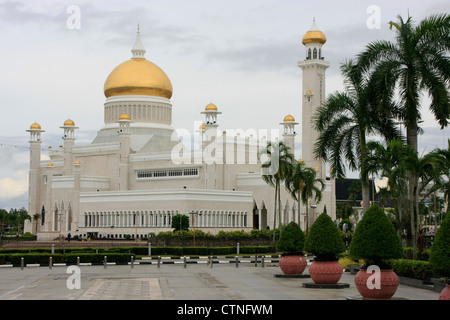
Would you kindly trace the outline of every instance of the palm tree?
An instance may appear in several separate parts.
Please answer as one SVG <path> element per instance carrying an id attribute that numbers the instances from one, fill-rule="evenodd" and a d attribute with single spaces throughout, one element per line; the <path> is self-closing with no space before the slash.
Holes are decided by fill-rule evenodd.
<path id="1" fill-rule="evenodd" d="M 281 141 L 279 142 L 268 142 L 267 146 L 260 152 L 259 157 L 260 161 L 262 161 L 261 156 L 265 154 L 268 158 L 265 162 L 261 164 L 262 170 L 262 177 L 264 181 L 275 188 L 274 217 L 273 247 L 275 244 L 275 235 L 277 210 L 279 217 L 279 223 L 280 235 L 282 230 L 281 217 L 281 183 L 285 181 L 292 173 L 294 157 L 289 148 Z"/>
<path id="2" fill-rule="evenodd" d="M 448 56 L 450 45 L 450 14 L 437 14 L 423 20 L 416 26 L 410 16 L 405 22 L 400 15 L 397 22 L 390 21 L 390 28 L 395 30 L 395 42 L 383 41 L 372 41 L 363 52 L 358 55 L 358 64 L 362 71 L 371 73 L 373 78 L 372 82 L 378 94 L 378 98 L 382 101 L 379 105 L 385 113 L 396 117 L 405 123 L 407 144 L 417 153 L 418 140 L 417 136 L 420 129 L 418 125 L 421 119 L 420 110 L 421 103 L 420 98 L 422 91 L 426 91 L 431 99 L 430 109 L 442 129 L 447 126 L 450 113 L 448 86 L 450 78 L 450 60 Z M 408 181 L 408 196 L 410 200 L 414 199 L 414 185 L 417 177 L 413 176 L 413 171 L 409 171 Z M 393 100 L 398 90 L 400 100 L 392 112 L 385 106 L 394 104 Z M 415 203 L 411 201 L 409 209 L 412 222 L 414 219 Z"/>
<path id="3" fill-rule="evenodd" d="M 321 158 L 330 163 L 332 177 L 345 178 L 345 160 L 351 170 L 359 170 L 367 154 L 366 147 L 366 141 L 369 134 L 381 133 L 386 136 L 393 137 L 398 134 L 394 124 L 389 118 L 378 116 L 374 91 L 370 81 L 362 76 L 361 69 L 350 60 L 340 66 L 346 88 L 345 92 L 337 92 L 328 96 L 324 104 L 318 108 L 313 117 L 313 126 L 319 133 L 319 137 L 315 144 L 315 156 Z M 368 175 L 360 174 L 362 188 L 363 210 L 367 211 L 370 205 L 370 192 L 368 180 Z"/>
<path id="4" fill-rule="evenodd" d="M 304 161 L 300 159 L 298 162 L 293 164 L 294 168 L 291 176 L 286 181 L 286 186 L 292 197 L 297 201 L 298 207 L 298 220 L 300 223 L 300 204 L 303 203 L 306 207 L 306 233 L 308 232 L 309 224 L 309 219 L 308 206 L 309 199 L 314 197 L 314 202 L 320 202 L 322 198 L 322 193 L 325 187 L 324 181 L 320 178 L 316 178 L 317 173 L 314 169 L 305 165 Z"/>
<path id="5" fill-rule="evenodd" d="M 362 172 L 365 174 L 378 172 L 382 176 L 388 178 L 388 186 L 393 198 L 397 198 L 397 207 L 399 214 L 399 222 L 402 223 L 402 205 L 406 200 L 413 203 L 413 211 L 410 215 L 410 234 L 406 237 L 412 242 L 414 257 L 416 257 L 417 240 L 419 225 L 419 195 L 421 188 L 425 187 L 429 182 L 435 178 L 435 173 L 438 163 L 436 155 L 432 153 L 427 154 L 421 157 L 409 146 L 404 144 L 398 139 L 394 139 L 387 142 L 386 148 L 379 142 L 368 142 L 368 148 L 369 152 L 362 166 Z M 413 187 L 413 199 L 405 199 L 406 182 L 409 175 L 414 176 Z"/>

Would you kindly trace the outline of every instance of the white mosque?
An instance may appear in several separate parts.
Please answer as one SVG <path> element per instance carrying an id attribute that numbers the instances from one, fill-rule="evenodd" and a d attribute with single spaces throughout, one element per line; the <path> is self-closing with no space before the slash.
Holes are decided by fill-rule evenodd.
<path id="1" fill-rule="evenodd" d="M 30 135 L 29 214 L 41 214 L 40 220 L 26 221 L 25 231 L 37 233 L 39 239 L 51 239 L 67 234 L 98 238 L 123 238 L 126 234 L 145 239 L 148 234 L 171 230 L 171 218 L 178 214 L 189 215 L 191 227 L 215 234 L 221 230 L 244 230 L 273 228 L 274 216 L 274 189 L 263 181 L 258 152 L 267 145 L 267 138 L 251 134 L 232 134 L 219 130 L 221 110 L 213 103 L 207 104 L 202 113 L 205 119 L 198 132 L 198 146 L 187 149 L 172 126 L 172 105 L 170 100 L 173 93 L 171 81 L 163 70 L 145 58 L 145 50 L 138 31 L 131 59 L 117 66 L 107 78 L 104 87 L 104 124 L 90 145 L 75 145 L 77 127 L 71 118 L 60 127 L 63 132 L 63 144 L 57 149 L 49 148 L 49 160 L 41 160 L 41 135 L 45 132 L 38 123 L 33 123 L 27 131 Z M 302 42 L 306 50 L 305 59 L 297 63 L 303 72 L 302 100 L 302 158 L 308 166 L 316 169 L 319 177 L 327 182 L 322 203 L 312 203 L 310 221 L 324 210 L 335 220 L 335 180 L 327 177 L 325 162 L 313 158 L 313 145 L 318 135 L 311 127 L 311 116 L 325 98 L 325 72 L 330 64 L 322 58 L 322 47 L 327 38 L 314 24 L 304 36 Z M 296 201 L 283 189 L 282 196 L 282 222 L 295 221 L 305 228 L 305 206 L 301 207 L 299 215 Z M 292 115 L 280 116 L 281 139 L 294 151 L 297 122 Z"/>

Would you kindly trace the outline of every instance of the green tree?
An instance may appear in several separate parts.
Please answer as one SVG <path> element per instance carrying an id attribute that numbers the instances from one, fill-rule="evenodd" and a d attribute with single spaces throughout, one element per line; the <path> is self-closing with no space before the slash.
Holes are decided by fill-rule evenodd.
<path id="1" fill-rule="evenodd" d="M 431 248 L 430 253 L 430 262 L 433 272 L 436 276 L 446 278 L 448 284 L 450 281 L 450 215 L 447 213 L 439 229 L 436 234 L 435 240 Z"/>
<path id="2" fill-rule="evenodd" d="M 174 216 L 173 215 L 171 223 L 171 227 L 174 228 L 174 231 L 187 230 L 189 229 L 189 217 L 186 215 L 180 214 L 178 214 Z"/>
<path id="3" fill-rule="evenodd" d="M 447 126 L 450 115 L 448 84 L 450 80 L 450 60 L 448 56 L 450 45 L 450 15 L 446 13 L 431 16 L 415 24 L 410 16 L 405 22 L 400 15 L 396 21 L 388 22 L 395 33 L 395 42 L 380 40 L 372 42 L 358 56 L 358 65 L 364 73 L 370 73 L 371 81 L 380 102 L 378 106 L 387 116 L 394 117 L 404 122 L 406 129 L 406 142 L 416 154 L 418 150 L 418 134 L 420 130 L 418 125 L 421 119 L 420 109 L 421 105 L 421 93 L 426 92 L 431 99 L 429 108 L 442 129 Z M 412 233 L 416 234 L 414 219 L 414 213 L 418 204 L 414 201 L 416 177 L 413 170 L 408 171 L 408 194 Z M 399 102 L 395 101 L 397 91 L 399 95 Z M 397 106 L 395 108 L 387 107 L 393 105 Z"/>
<path id="4" fill-rule="evenodd" d="M 314 202 L 320 202 L 322 198 L 322 193 L 325 187 L 323 179 L 317 177 L 317 172 L 312 168 L 306 166 L 303 160 L 293 163 L 293 167 L 292 175 L 286 179 L 286 186 L 292 197 L 297 201 L 298 207 L 298 221 L 300 221 L 300 203 L 304 204 L 306 208 L 306 232 L 308 232 L 309 226 L 309 199 L 314 198 Z"/>
<path id="5" fill-rule="evenodd" d="M 450 139 L 447 140 L 448 145 L 447 149 L 443 149 L 437 148 L 432 151 L 433 154 L 435 154 L 439 163 L 437 169 L 441 175 L 445 177 L 445 179 L 439 181 L 438 187 L 444 190 L 445 201 L 447 204 L 446 208 L 446 213 L 450 213 Z"/>
<path id="6" fill-rule="evenodd" d="M 292 221 L 284 227 L 282 234 L 279 239 L 277 243 L 277 249 L 287 254 L 295 255 L 302 254 L 303 249 L 305 240 L 305 235 L 298 224 Z"/>
<path id="7" fill-rule="evenodd" d="M 359 170 L 367 154 L 366 148 L 367 138 L 369 134 L 381 133 L 387 136 L 393 137 L 397 134 L 394 124 L 389 118 L 379 116 L 375 96 L 371 82 L 362 75 L 361 69 L 351 60 L 341 65 L 341 72 L 344 78 L 345 92 L 336 92 L 328 96 L 324 104 L 319 107 L 313 117 L 313 126 L 319 133 L 319 137 L 315 144 L 314 150 L 316 157 L 321 158 L 330 163 L 331 175 L 340 179 L 345 178 L 345 163 L 352 170 Z M 370 203 L 369 176 L 359 173 L 362 187 L 363 211 L 368 210 Z"/>
<path id="8" fill-rule="evenodd" d="M 37 213 L 35 214 L 34 214 L 32 218 L 35 223 L 36 228 L 35 226 L 35 229 L 37 235 L 38 229 L 38 222 L 41 217 L 41 214 Z"/>
<path id="9" fill-rule="evenodd" d="M 268 142 L 267 146 L 259 153 L 259 158 L 262 163 L 261 165 L 262 171 L 262 177 L 265 182 L 275 188 L 274 217 L 274 224 L 273 229 L 276 230 L 276 217 L 278 212 L 280 234 L 282 232 L 281 215 L 281 183 L 284 183 L 292 174 L 294 157 L 289 147 L 284 144 L 284 142 Z M 273 237 L 273 246 L 275 246 L 275 231 Z M 268 159 L 263 159 L 264 155 Z"/>

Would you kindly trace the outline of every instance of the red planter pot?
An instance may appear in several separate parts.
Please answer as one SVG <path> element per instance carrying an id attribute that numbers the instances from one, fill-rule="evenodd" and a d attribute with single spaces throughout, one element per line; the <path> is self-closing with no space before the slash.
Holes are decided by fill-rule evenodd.
<path id="1" fill-rule="evenodd" d="M 297 275 L 302 274 L 302 273 L 305 269 L 307 265 L 307 260 L 303 257 L 305 256 L 297 255 L 283 255 L 279 261 L 279 265 L 282 272 L 287 275 Z"/>
<path id="2" fill-rule="evenodd" d="M 338 261 L 314 261 L 309 268 L 309 273 L 314 283 L 319 284 L 337 284 L 341 277 L 343 272 L 343 268 Z"/>
<path id="3" fill-rule="evenodd" d="M 446 286 L 441 292 L 439 296 L 439 300 L 450 300 L 450 284 L 447 284 Z"/>
<path id="4" fill-rule="evenodd" d="M 381 269 L 379 275 L 380 288 L 373 287 L 371 288 L 367 286 L 367 281 L 369 277 L 373 276 L 374 278 L 368 280 L 375 285 L 374 281 L 376 276 L 374 272 L 367 273 L 366 269 L 362 269 L 355 275 L 355 284 L 357 289 L 361 295 L 365 299 L 377 299 L 381 300 L 386 299 L 390 299 L 395 293 L 399 284 L 399 279 L 395 272 L 391 269 Z"/>

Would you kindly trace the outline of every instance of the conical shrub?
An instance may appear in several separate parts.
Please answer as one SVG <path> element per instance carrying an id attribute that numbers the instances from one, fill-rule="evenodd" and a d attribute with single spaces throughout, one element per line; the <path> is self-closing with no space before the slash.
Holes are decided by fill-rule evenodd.
<path id="1" fill-rule="evenodd" d="M 346 250 L 342 237 L 337 227 L 332 221 L 330 216 L 323 212 L 312 225 L 307 235 L 304 247 L 304 251 L 315 255 L 315 261 L 334 261 L 338 260 L 338 255 Z"/>
<path id="2" fill-rule="evenodd" d="M 350 254 L 352 257 L 365 260 L 367 265 L 377 265 L 381 268 L 385 268 L 389 267 L 387 259 L 398 259 L 403 257 L 403 252 L 401 240 L 394 227 L 391 221 L 379 206 L 373 204 L 364 214 L 362 219 L 357 225 L 350 246 Z"/>
<path id="3" fill-rule="evenodd" d="M 283 227 L 282 231 L 281 236 L 277 243 L 277 249 L 287 254 L 295 255 L 303 253 L 303 249 L 305 241 L 305 236 L 303 232 L 298 224 L 294 222 L 290 222 L 289 224 Z"/>
<path id="4" fill-rule="evenodd" d="M 446 278 L 448 284 L 450 281 L 450 214 L 446 214 L 446 215 L 439 229 L 436 233 L 435 239 L 430 251 L 430 259 L 431 269 L 434 275 L 438 277 Z"/>

